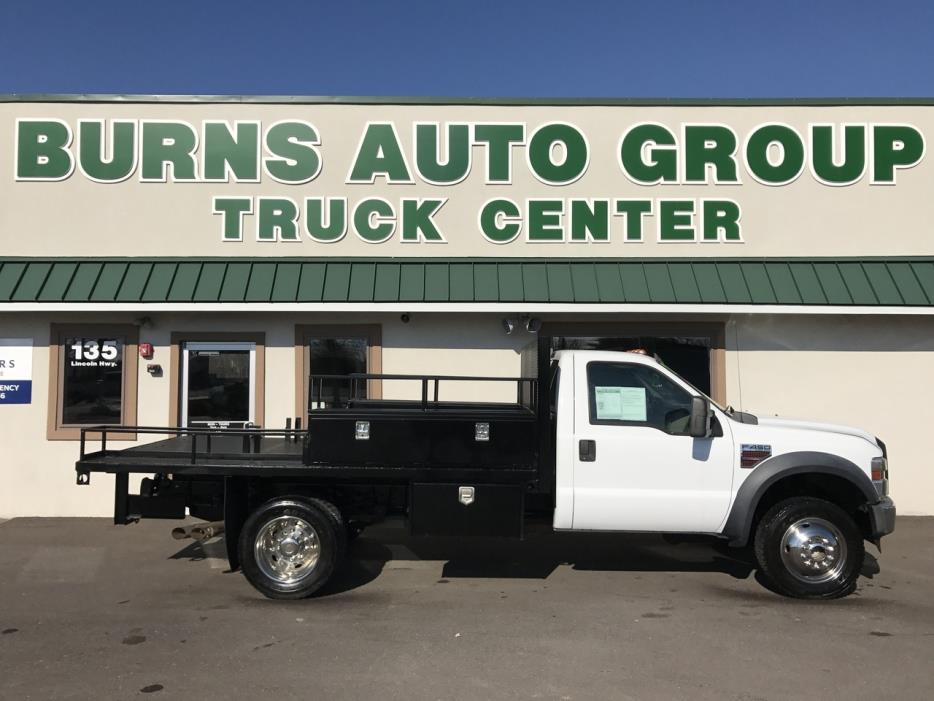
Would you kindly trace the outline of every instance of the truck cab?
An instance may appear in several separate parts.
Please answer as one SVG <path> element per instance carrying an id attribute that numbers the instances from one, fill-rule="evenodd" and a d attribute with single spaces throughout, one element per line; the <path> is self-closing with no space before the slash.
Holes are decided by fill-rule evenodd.
<path id="1" fill-rule="evenodd" d="M 554 529 L 712 534 L 723 537 L 738 547 L 754 541 L 760 566 L 782 592 L 798 596 L 833 596 L 851 591 L 863 557 L 863 539 L 875 541 L 894 527 L 894 506 L 888 496 L 888 470 L 884 444 L 867 432 L 848 427 L 774 418 L 761 418 L 720 406 L 656 360 L 633 352 L 563 351 L 556 354 L 557 364 L 553 387 L 556 479 Z"/>

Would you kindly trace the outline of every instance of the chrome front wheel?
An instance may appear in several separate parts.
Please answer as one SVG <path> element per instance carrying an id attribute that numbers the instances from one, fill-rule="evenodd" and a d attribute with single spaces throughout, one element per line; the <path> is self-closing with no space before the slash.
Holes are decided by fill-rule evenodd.
<path id="1" fill-rule="evenodd" d="M 754 540 L 754 550 L 764 583 L 774 591 L 791 597 L 814 599 L 828 599 L 846 596 L 855 590 L 865 555 L 862 534 L 853 517 L 839 505 L 817 497 L 799 496 L 786 499 L 775 504 L 762 516 L 757 525 Z"/>
<path id="2" fill-rule="evenodd" d="M 818 584 L 833 580 L 840 576 L 846 566 L 847 552 L 846 540 L 840 530 L 832 523 L 824 519 L 814 517 L 800 519 L 791 524 L 785 531 L 780 544 L 782 561 L 791 575 L 802 582 L 813 584 Z"/>

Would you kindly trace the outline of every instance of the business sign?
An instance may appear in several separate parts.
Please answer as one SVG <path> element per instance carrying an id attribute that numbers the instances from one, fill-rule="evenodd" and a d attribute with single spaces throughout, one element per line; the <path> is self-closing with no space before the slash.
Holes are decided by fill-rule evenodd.
<path id="1" fill-rule="evenodd" d="M 31 338 L 24 339 L 0 339 L 0 404 L 30 404 L 32 397 L 32 360 L 33 342 Z"/>
<path id="2" fill-rule="evenodd" d="M 191 255 L 403 255 L 580 256 L 607 255 L 606 244 L 618 255 L 706 256 L 819 255 L 822 244 L 836 255 L 896 254 L 889 245 L 869 250 L 888 228 L 931 248 L 933 170 L 925 160 L 927 139 L 934 130 L 934 106 L 690 106 L 560 105 L 140 104 L 57 104 L 4 106 L 10 123 L 9 170 L 14 188 L 12 223 L 36 221 L 24 212 L 40 191 L 65 195 L 73 202 L 57 211 L 78 214 L 97 245 L 80 253 Z M 932 253 L 908 244 L 906 254 Z M 843 250 L 840 239 L 859 250 Z"/>

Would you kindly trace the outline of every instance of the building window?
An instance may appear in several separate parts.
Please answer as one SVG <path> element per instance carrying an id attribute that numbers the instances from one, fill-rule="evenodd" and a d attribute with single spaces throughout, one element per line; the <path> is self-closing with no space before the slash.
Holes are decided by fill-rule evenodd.
<path id="1" fill-rule="evenodd" d="M 220 428 L 242 428 L 249 424 L 259 427 L 264 427 L 265 367 L 265 333 L 215 332 L 176 332 L 171 334 L 170 363 L 170 404 L 169 425 Z"/>
<path id="2" fill-rule="evenodd" d="M 319 338 L 315 337 L 310 339 L 308 345 L 310 372 L 317 376 L 344 376 L 357 373 L 367 373 L 368 369 L 367 357 L 369 344 L 366 337 L 331 338 Z M 362 399 L 367 397 L 367 389 L 366 382 L 352 383 L 338 379 L 329 379 L 319 378 L 316 387 L 312 388 L 312 402 L 315 409 L 344 404 L 351 399 Z"/>
<path id="3" fill-rule="evenodd" d="M 309 375 L 329 375 L 344 376 L 356 373 L 380 374 L 381 370 L 381 328 L 377 325 L 310 325 L 296 327 L 296 417 L 304 417 L 312 403 L 318 408 L 346 402 L 351 398 L 379 398 L 381 394 L 381 382 L 375 381 L 353 383 L 339 379 L 319 380 L 309 395 Z"/>
<path id="4" fill-rule="evenodd" d="M 50 408 L 48 438 L 53 439 L 72 439 L 80 437 L 80 428 L 91 426 L 128 426 L 136 424 L 137 344 L 138 333 L 136 327 L 111 325 L 99 326 L 67 325 L 53 325 L 50 337 Z M 111 434 L 114 439 L 136 439 L 133 434 Z"/>

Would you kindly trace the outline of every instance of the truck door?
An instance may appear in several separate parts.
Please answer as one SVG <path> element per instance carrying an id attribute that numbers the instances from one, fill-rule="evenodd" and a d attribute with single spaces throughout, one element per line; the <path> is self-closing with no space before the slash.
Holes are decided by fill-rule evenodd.
<path id="1" fill-rule="evenodd" d="M 720 436 L 696 439 L 686 435 L 692 393 L 658 368 L 647 364 L 593 360 L 585 363 L 579 355 L 575 363 L 574 479 L 573 529 L 692 532 L 716 532 L 725 517 L 730 500 L 734 453 L 728 421 L 718 421 Z"/>

